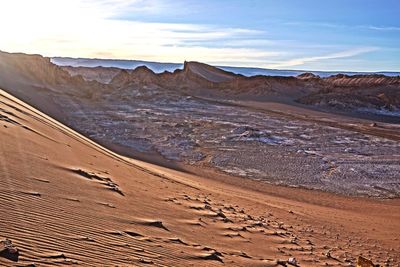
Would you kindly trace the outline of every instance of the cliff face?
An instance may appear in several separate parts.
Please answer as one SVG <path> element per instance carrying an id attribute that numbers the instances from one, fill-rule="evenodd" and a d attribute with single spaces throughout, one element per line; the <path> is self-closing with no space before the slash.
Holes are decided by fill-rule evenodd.
<path id="1" fill-rule="evenodd" d="M 6 88 L 11 87 L 8 85 L 30 86 L 46 90 L 51 90 L 54 92 L 72 92 L 78 94 L 91 94 L 91 91 L 94 91 L 105 88 L 105 86 L 96 81 L 85 81 L 81 75 L 72 76 L 64 69 L 50 62 L 51 59 L 38 55 L 15 54 L 0 52 L 0 86 Z"/>
<path id="2" fill-rule="evenodd" d="M 110 83 L 113 78 L 119 73 L 122 71 L 121 69 L 112 67 L 80 67 L 62 66 L 61 68 L 66 71 L 72 76 L 81 76 L 87 81 L 97 81 L 101 83 L 106 84 Z"/>
<path id="3" fill-rule="evenodd" d="M 38 86 L 42 85 L 51 86 L 69 83 L 74 83 L 79 84 L 83 80 L 81 76 L 72 77 L 65 71 L 59 67 L 51 63 L 49 58 L 46 58 L 39 55 L 13 54 L 0 52 L 0 74 L 3 80 L 7 79 L 5 74 L 14 75 L 20 82 L 33 83 L 37 84 Z"/>
<path id="4" fill-rule="evenodd" d="M 108 89 L 108 87 L 96 81 L 85 81 L 80 75 L 72 76 L 65 70 L 58 66 L 50 62 L 50 59 L 37 55 L 15 54 L 0 52 L 0 88 L 29 103 L 35 107 L 61 121 L 65 123 L 65 115 L 66 111 L 60 108 L 59 102 L 74 103 L 74 99 L 84 98 L 93 99 L 99 97 L 103 91 Z"/>
<path id="5" fill-rule="evenodd" d="M 331 76 L 324 79 L 327 83 L 333 87 L 357 87 L 361 88 L 362 87 L 367 88 L 383 86 L 397 85 L 398 87 L 400 84 L 400 77 L 390 77 L 383 75 L 357 75 L 351 76 L 340 74 Z"/>
<path id="6" fill-rule="evenodd" d="M 133 86 L 141 86 L 153 84 L 157 84 L 159 79 L 157 75 L 151 70 L 145 66 L 141 66 L 133 70 L 122 70 L 116 75 L 112 79 L 109 84 L 114 87 L 122 89 L 127 88 Z"/>
<path id="7" fill-rule="evenodd" d="M 336 75 L 323 79 L 320 85 L 321 87 L 317 92 L 310 94 L 298 99 L 299 102 L 310 105 L 322 106 L 343 109 L 365 108 L 372 109 L 383 109 L 389 111 L 395 111 L 400 110 L 400 77 L 389 77 L 382 75 L 357 75 L 353 76 L 341 75 Z"/>

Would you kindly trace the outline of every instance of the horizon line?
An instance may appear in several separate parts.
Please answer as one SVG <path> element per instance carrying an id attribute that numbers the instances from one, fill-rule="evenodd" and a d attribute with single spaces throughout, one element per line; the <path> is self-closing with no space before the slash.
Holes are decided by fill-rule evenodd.
<path id="1" fill-rule="evenodd" d="M 137 61 L 151 63 L 171 64 L 182 65 L 186 62 L 195 62 L 202 63 L 219 68 L 233 68 L 256 69 L 265 70 L 288 71 L 311 72 L 338 73 L 356 73 L 354 74 L 361 73 L 368 73 L 372 74 L 381 73 L 398 73 L 397 77 L 400 76 L 400 70 L 382 70 L 368 71 L 346 70 L 319 70 L 301 69 L 269 68 L 263 67 L 249 66 L 227 65 L 221 65 L 215 64 L 194 60 L 185 60 L 181 63 L 175 62 L 155 61 L 139 59 L 123 58 L 112 58 L 90 57 L 85 57 L 63 56 L 49 56 L 43 55 L 39 53 L 13 52 L 8 52 L 0 49 L 0 53 L 1 52 L 13 54 L 38 55 L 42 57 L 51 59 L 56 58 L 84 59 L 91 60 L 128 61 Z M 99 65 L 96 67 L 105 67 L 100 65 Z M 84 65 L 80 67 L 85 67 Z M 119 68 L 118 66 L 114 68 Z"/>

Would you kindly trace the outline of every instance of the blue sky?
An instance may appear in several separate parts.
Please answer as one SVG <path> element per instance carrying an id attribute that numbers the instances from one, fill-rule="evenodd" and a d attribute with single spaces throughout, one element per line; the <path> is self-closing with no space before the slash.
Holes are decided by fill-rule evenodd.
<path id="1" fill-rule="evenodd" d="M 0 8 L 5 16 L 0 17 L 1 25 L 12 25 L 1 34 L 0 49 L 13 52 L 18 51 L 43 54 L 50 56 L 97 57 L 153 60 L 167 62 L 181 62 L 185 60 L 197 60 L 212 64 L 290 69 L 367 71 L 400 71 L 400 1 L 390 0 L 334 0 L 273 1 L 269 0 L 220 0 L 186 1 L 148 0 L 60 0 L 56 1 L 46 0 L 1 0 Z"/>

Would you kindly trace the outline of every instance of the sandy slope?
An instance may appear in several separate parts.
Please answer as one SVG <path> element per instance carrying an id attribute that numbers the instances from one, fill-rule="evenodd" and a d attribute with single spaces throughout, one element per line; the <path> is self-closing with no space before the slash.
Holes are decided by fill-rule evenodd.
<path id="1" fill-rule="evenodd" d="M 399 263 L 399 243 L 400 203 L 397 199 L 384 201 L 342 197 L 309 191 L 264 185 L 251 181 L 218 175 L 212 180 L 159 167 L 121 157 L 94 143 L 4 92 L 0 90 L 0 215 L 0 239 L 9 238 L 20 251 L 19 261 L 15 263 L 0 256 L 0 266 L 38 266 L 74 264 L 78 266 L 221 266 L 271 266 L 284 265 L 290 257 L 295 257 L 301 266 L 316 266 L 326 264 L 342 266 L 354 261 L 357 255 L 362 254 L 382 264 L 387 258 L 391 267 Z"/>

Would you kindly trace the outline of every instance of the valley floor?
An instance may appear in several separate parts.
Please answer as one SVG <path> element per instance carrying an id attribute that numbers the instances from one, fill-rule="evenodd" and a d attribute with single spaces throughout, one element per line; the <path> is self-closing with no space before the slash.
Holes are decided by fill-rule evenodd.
<path id="1" fill-rule="evenodd" d="M 64 111 L 68 125 L 94 140 L 121 153 L 129 156 L 141 154 L 150 161 L 156 155 L 168 162 L 167 165 L 181 165 L 202 168 L 211 168 L 220 173 L 263 181 L 272 184 L 299 187 L 355 196 L 366 196 L 382 198 L 400 197 L 400 137 L 398 124 L 381 122 L 375 125 L 374 121 L 348 117 L 285 103 L 246 101 L 225 101 L 214 99 L 186 96 L 181 93 L 149 88 L 143 90 L 136 88 L 129 89 L 100 93 L 100 97 L 91 99 L 79 98 L 60 94 L 53 97 L 57 105 Z"/>

